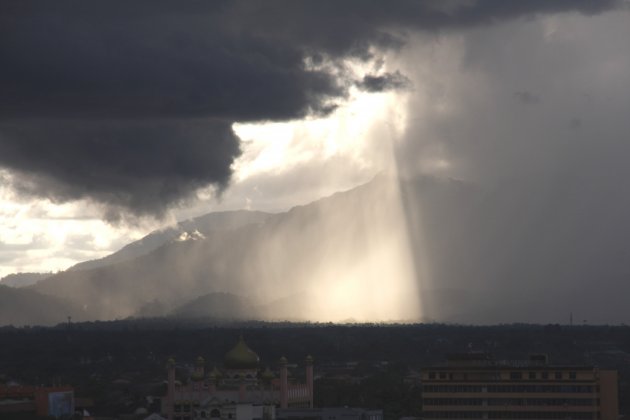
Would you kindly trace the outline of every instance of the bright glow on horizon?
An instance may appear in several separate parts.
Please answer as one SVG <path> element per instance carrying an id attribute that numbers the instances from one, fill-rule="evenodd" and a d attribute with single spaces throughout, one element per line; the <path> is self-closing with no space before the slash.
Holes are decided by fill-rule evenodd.
<path id="1" fill-rule="evenodd" d="M 406 218 L 397 177 L 397 168 L 394 152 L 396 140 L 406 131 L 406 96 L 392 92 L 375 94 L 361 92 L 353 89 L 350 100 L 328 118 L 282 123 L 234 124 L 235 131 L 245 142 L 244 156 L 235 165 L 237 179 L 241 181 L 268 172 L 282 173 L 299 164 L 318 159 L 323 162 L 330 158 L 341 157 L 349 164 L 369 169 L 370 178 L 380 172 L 386 173 L 377 196 L 369 197 L 369 202 L 357 203 L 351 208 L 338 208 L 334 211 L 342 217 L 354 217 L 343 213 L 362 208 L 365 213 L 362 217 L 372 222 L 364 234 L 368 240 L 359 256 L 353 255 L 351 231 L 316 232 L 329 241 L 345 244 L 348 248 L 335 249 L 340 252 L 324 256 L 320 268 L 302 274 L 310 286 L 307 291 L 308 301 L 303 303 L 300 315 L 306 319 L 324 322 L 340 322 L 347 321 L 372 322 L 416 321 L 422 318 L 417 283 Z M 266 290 L 270 287 L 263 282 L 259 298 L 271 301 Z M 322 177 L 341 180 L 342 174 L 322 173 Z M 273 244 L 270 248 L 284 249 L 288 244 Z M 275 260 L 273 252 L 266 261 L 272 267 Z M 305 291 L 290 290 L 288 297 Z M 306 235 L 305 241 L 312 240 Z"/>
<path id="2" fill-rule="evenodd" d="M 372 214 L 374 223 L 366 233 L 368 237 L 367 252 L 357 260 L 335 260 L 320 271 L 313 274 L 311 294 L 316 298 L 313 305 L 305 309 L 308 318 L 320 321 L 342 322 L 346 321 L 375 322 L 418 321 L 422 316 L 417 285 L 415 266 L 410 248 L 405 214 L 402 205 L 398 180 L 388 176 L 382 187 L 380 199 L 384 201 L 384 214 Z"/>
<path id="3" fill-rule="evenodd" d="M 350 99 L 336 110 L 331 117 L 278 123 L 260 123 L 234 124 L 233 129 L 245 143 L 243 156 L 234 164 L 236 182 L 240 181 L 264 172 L 273 172 L 280 173 L 292 167 L 314 159 L 325 160 L 335 156 L 342 156 L 359 166 L 372 168 L 372 174 L 388 168 L 390 161 L 385 165 L 377 160 L 381 158 L 372 155 L 370 136 L 375 126 L 386 124 L 399 135 L 404 131 L 405 116 L 400 105 L 401 95 L 394 93 L 381 93 L 377 94 L 361 92 L 352 87 Z"/>
<path id="4" fill-rule="evenodd" d="M 103 257 L 117 250 L 127 242 L 138 239 L 142 236 L 147 226 L 113 226 L 96 217 L 97 210 L 88 203 L 82 201 L 60 204 L 53 203 L 48 200 L 18 198 L 7 186 L 0 186 L 0 245 L 3 251 L 12 254 L 11 264 L 0 264 L 0 278 L 12 273 L 29 272 L 53 272 L 66 269 L 81 261 Z M 1 176 L 10 176 L 5 172 Z"/>

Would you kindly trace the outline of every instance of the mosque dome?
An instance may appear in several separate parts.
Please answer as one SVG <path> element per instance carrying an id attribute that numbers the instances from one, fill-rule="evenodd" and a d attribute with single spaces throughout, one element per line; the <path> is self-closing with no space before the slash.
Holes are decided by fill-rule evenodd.
<path id="1" fill-rule="evenodd" d="M 259 357 L 255 352 L 247 346 L 242 336 L 240 336 L 238 343 L 225 355 L 224 362 L 225 367 L 232 369 L 258 369 Z"/>

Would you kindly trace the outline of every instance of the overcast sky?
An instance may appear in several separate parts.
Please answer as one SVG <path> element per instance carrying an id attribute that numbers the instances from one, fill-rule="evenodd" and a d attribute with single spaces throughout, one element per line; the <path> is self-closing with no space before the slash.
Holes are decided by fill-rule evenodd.
<path id="1" fill-rule="evenodd" d="M 627 1 L 601 0 L 321 1 L 197 2 L 40 1 L 20 0 L 0 3 L 0 276 L 19 271 L 61 270 L 79 261 L 102 256 L 162 225 L 214 210 L 243 208 L 278 211 L 363 183 L 381 171 L 395 169 L 406 175 L 425 174 L 459 179 L 485 189 L 546 190 L 555 194 L 586 185 L 584 200 L 608 207 L 630 202 L 628 190 L 630 145 L 630 14 Z M 547 200 L 544 211 L 554 212 L 554 202 Z"/>

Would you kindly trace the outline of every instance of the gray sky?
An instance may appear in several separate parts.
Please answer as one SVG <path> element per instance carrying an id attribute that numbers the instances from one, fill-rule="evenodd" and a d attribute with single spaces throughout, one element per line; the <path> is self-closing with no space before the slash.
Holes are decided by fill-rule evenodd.
<path id="1" fill-rule="evenodd" d="M 576 222 L 563 228 L 588 225 L 584 238 L 613 255 L 625 255 L 630 195 L 627 189 L 630 121 L 630 15 L 627 2 L 574 0 L 509 2 L 501 0 L 474 1 L 240 2 L 139 2 L 130 11 L 124 2 L 57 2 L 54 8 L 41 1 L 4 2 L 0 8 L 0 89 L 0 273 L 55 270 L 111 252 L 147 231 L 177 219 L 219 209 L 244 208 L 282 210 L 364 182 L 382 170 L 397 170 L 406 175 L 424 174 L 461 180 L 488 194 L 511 194 L 509 217 L 531 219 L 532 229 L 562 220 L 563 213 Z M 588 254 L 584 245 L 564 254 L 566 261 Z M 543 248 L 552 253 L 554 244 L 567 245 L 553 236 Z M 623 281 L 623 272 L 608 273 L 612 283 Z M 514 246 L 513 253 L 523 256 L 525 251 Z"/>

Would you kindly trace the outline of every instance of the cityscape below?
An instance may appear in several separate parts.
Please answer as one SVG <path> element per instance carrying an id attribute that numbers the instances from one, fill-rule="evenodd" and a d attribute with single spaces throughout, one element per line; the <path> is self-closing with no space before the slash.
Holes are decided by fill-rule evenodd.
<path id="1" fill-rule="evenodd" d="M 0 350 L 0 418 L 21 419 L 59 418 L 63 419 L 178 420 L 216 419 L 227 420 L 334 420 L 381 420 L 463 418 L 515 419 L 619 419 L 630 409 L 630 331 L 628 327 L 551 325 L 513 325 L 478 327 L 436 324 L 345 324 L 246 323 L 218 324 L 206 321 L 172 323 L 156 319 L 61 324 L 55 327 L 1 328 L 0 337 L 5 344 Z M 45 346 L 44 355 L 34 357 Z"/>

